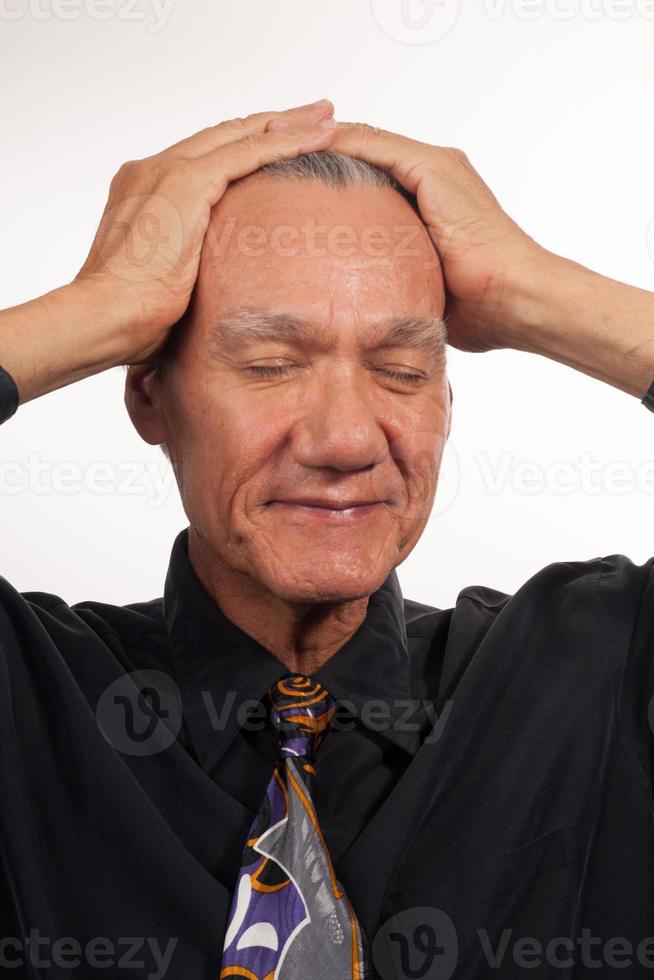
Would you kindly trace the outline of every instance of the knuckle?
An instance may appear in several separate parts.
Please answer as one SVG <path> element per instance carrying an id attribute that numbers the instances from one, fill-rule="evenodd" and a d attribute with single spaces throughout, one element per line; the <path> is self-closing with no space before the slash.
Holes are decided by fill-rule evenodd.
<path id="1" fill-rule="evenodd" d="M 258 150 L 261 145 L 261 137 L 257 134 L 249 133 L 242 137 L 242 138 L 239 142 L 243 149 L 249 152 Z"/>
<path id="2" fill-rule="evenodd" d="M 111 183 L 116 183 L 133 175 L 138 165 L 138 161 L 134 160 L 129 160 L 122 163 L 116 172 Z"/>
<path id="3" fill-rule="evenodd" d="M 148 164 L 147 173 L 148 182 L 152 184 L 158 185 L 169 182 L 173 178 L 179 173 L 181 166 L 181 160 L 172 159 L 154 159 Z"/>
<path id="4" fill-rule="evenodd" d="M 453 157 L 457 162 L 462 163 L 469 163 L 468 158 L 465 152 L 459 148 L 455 147 L 447 147 L 448 151 L 451 157 Z"/>
<path id="5" fill-rule="evenodd" d="M 252 118 L 252 116 L 244 117 L 239 116 L 227 120 L 222 124 L 226 126 L 238 130 L 247 129 L 248 123 Z"/>
<path id="6" fill-rule="evenodd" d="M 381 131 L 378 127 L 375 127 L 367 123 L 355 123 L 353 126 L 356 134 L 363 139 L 372 139 L 379 135 Z"/>

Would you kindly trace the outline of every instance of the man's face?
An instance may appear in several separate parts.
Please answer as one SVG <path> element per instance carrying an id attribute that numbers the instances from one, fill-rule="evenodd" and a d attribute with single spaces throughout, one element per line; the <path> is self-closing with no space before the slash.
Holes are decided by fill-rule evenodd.
<path id="1" fill-rule="evenodd" d="M 343 601 L 371 594 L 410 552 L 425 526 L 434 498 L 441 456 L 449 428 L 450 405 L 441 322 L 444 294 L 440 266 L 426 230 L 408 203 L 389 187 L 330 188 L 320 183 L 256 176 L 231 186 L 215 210 L 204 246 L 192 310 L 161 391 L 168 445 L 188 521 L 220 561 L 286 601 Z"/>

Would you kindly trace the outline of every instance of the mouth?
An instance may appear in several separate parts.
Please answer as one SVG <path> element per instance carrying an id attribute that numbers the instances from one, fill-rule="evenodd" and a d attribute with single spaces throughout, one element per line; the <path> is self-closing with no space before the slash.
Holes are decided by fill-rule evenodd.
<path id="1" fill-rule="evenodd" d="M 331 521 L 348 521 L 364 519 L 378 513 L 380 509 L 386 505 L 386 501 L 376 499 L 342 500 L 330 500 L 322 498 L 304 498 L 300 499 L 279 499 L 270 501 L 268 506 L 277 510 L 282 514 L 301 519 Z"/>

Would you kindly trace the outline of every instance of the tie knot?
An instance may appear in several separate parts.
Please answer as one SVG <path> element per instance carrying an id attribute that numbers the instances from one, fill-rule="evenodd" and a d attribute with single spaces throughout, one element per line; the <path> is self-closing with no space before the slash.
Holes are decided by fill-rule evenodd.
<path id="1" fill-rule="evenodd" d="M 279 744 L 282 757 L 298 756 L 308 758 L 312 758 L 325 737 L 335 711 L 336 703 L 327 690 L 317 681 L 307 676 L 295 673 L 285 675 L 267 692 L 271 705 L 271 715 L 272 723 L 279 732 Z"/>

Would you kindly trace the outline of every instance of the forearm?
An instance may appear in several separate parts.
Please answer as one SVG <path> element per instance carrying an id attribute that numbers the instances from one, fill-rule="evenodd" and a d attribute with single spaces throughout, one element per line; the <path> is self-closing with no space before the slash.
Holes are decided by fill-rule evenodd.
<path id="1" fill-rule="evenodd" d="M 542 355 L 568 365 L 641 399 L 654 380 L 654 293 L 621 283 L 593 272 L 578 264 L 543 251 L 542 261 L 535 264 L 526 277 L 514 284 L 506 346 Z"/>
<path id="2" fill-rule="evenodd" d="M 34 300 L 0 312 L 0 364 L 13 378 L 18 389 L 20 404 L 43 394 L 125 362 L 129 348 L 128 339 L 134 316 L 122 308 L 115 295 L 111 297 L 94 284 L 73 282 Z"/>

